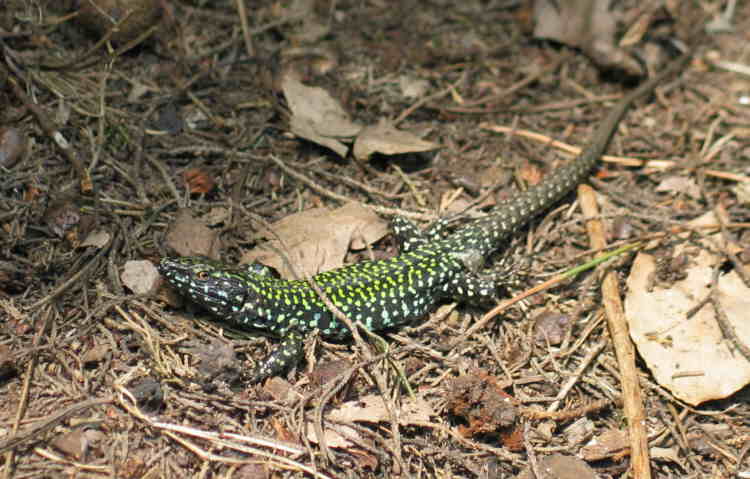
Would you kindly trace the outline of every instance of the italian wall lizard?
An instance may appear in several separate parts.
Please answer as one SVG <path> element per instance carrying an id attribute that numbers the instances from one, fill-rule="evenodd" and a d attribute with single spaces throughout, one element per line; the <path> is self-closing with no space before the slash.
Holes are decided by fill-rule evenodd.
<path id="1" fill-rule="evenodd" d="M 649 93 L 667 76 L 680 70 L 687 59 L 682 57 L 620 100 L 597 128 L 586 147 L 576 159 L 552 173 L 549 179 L 501 204 L 485 217 L 473 221 L 445 236 L 445 223 L 439 221 L 424 233 L 405 219 L 394 219 L 394 233 L 402 240 L 402 251 L 398 256 L 384 260 L 358 263 L 315 275 L 314 280 L 325 294 L 349 319 L 375 331 L 398 326 L 425 315 L 442 298 L 477 300 L 493 297 L 497 288 L 494 282 L 478 274 L 487 256 L 500 247 L 504 239 L 559 200 L 586 179 L 606 148 L 619 122 L 633 101 Z M 316 328 L 326 338 L 343 339 L 351 336 L 349 329 L 331 313 L 307 281 L 276 278 L 261 266 L 235 267 L 202 257 L 163 258 L 159 265 L 159 272 L 178 292 L 209 310 L 213 314 L 239 326 L 263 331 L 281 337 L 281 344 L 250 373 L 249 380 L 256 381 L 281 372 L 300 358 L 304 337 Z"/>

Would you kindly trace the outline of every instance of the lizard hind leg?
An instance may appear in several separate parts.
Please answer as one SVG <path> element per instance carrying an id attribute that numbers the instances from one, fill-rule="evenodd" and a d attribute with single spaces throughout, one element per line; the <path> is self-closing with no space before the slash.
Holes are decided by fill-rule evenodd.
<path id="1" fill-rule="evenodd" d="M 458 262 L 469 272 L 476 275 L 481 271 L 485 263 L 485 259 L 479 250 L 471 248 L 458 252 L 449 253 L 452 258 Z"/>
<path id="2" fill-rule="evenodd" d="M 494 275 L 488 275 L 480 274 L 485 264 L 485 259 L 479 250 L 475 249 L 468 249 L 461 252 L 451 254 L 454 260 L 461 264 L 464 270 L 462 274 L 455 275 L 444 287 L 443 294 L 456 299 L 461 299 L 476 302 L 481 302 L 491 300 L 497 296 L 498 288 L 498 278 Z"/>
<path id="3" fill-rule="evenodd" d="M 443 286 L 443 294 L 447 297 L 457 300 L 465 300 L 474 303 L 480 303 L 490 301 L 496 298 L 498 289 L 496 281 L 492 278 L 487 278 L 467 271 L 465 274 L 457 275 Z"/>

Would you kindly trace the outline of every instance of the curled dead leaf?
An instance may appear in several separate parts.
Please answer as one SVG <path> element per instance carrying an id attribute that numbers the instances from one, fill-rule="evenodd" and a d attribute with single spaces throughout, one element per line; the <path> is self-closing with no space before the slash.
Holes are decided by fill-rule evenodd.
<path id="1" fill-rule="evenodd" d="M 588 0 L 573 0 L 565 2 L 555 2 L 551 0 L 536 0 L 534 5 L 535 37 L 550 39 L 581 49 L 595 62 L 600 66 L 622 70 L 632 76 L 640 76 L 644 73 L 639 63 L 617 44 L 616 35 L 618 17 L 620 13 L 615 10 L 610 10 L 610 1 Z"/>
<path id="2" fill-rule="evenodd" d="M 328 92 L 321 88 L 304 85 L 297 79 L 293 70 L 287 70 L 281 81 L 281 87 L 291 112 L 290 129 L 293 134 L 331 149 L 341 156 L 345 156 L 349 148 L 339 140 L 352 138 L 361 130 L 361 126 L 353 121 L 337 100 L 332 97 Z"/>
<path id="3" fill-rule="evenodd" d="M 159 0 L 81 0 L 79 14 L 74 20 L 87 29 L 99 35 L 103 35 L 115 28 L 110 38 L 114 43 L 124 43 L 136 38 L 153 25 L 159 22 L 162 16 L 162 7 L 163 3 Z"/>
<path id="4" fill-rule="evenodd" d="M 441 146 L 432 142 L 423 140 L 408 132 L 399 130 L 384 119 L 381 120 L 377 125 L 368 126 L 362 129 L 355 142 L 353 151 L 355 158 L 362 160 L 366 160 L 374 153 L 389 155 L 424 152 L 434 150 Z"/>
<path id="5" fill-rule="evenodd" d="M 13 167 L 23 156 L 27 147 L 27 138 L 19 129 L 10 127 L 0 129 L 0 166 L 7 168 Z"/>
<path id="6" fill-rule="evenodd" d="M 322 208 L 314 208 L 288 216 L 271 226 L 274 233 L 269 241 L 242 255 L 241 264 L 257 261 L 278 270 L 282 277 L 289 278 L 295 277 L 295 272 L 290 271 L 288 263 L 278 252 L 286 253 L 294 264 L 297 274 L 306 276 L 340 267 L 349 248 L 362 248 L 388 234 L 388 224 L 375 213 L 355 203 L 351 203 L 332 211 Z"/>
<path id="7" fill-rule="evenodd" d="M 216 183 L 212 176 L 204 170 L 199 168 L 190 168 L 183 173 L 183 177 L 190 193 L 197 194 L 205 194 L 211 192 L 215 187 Z"/>

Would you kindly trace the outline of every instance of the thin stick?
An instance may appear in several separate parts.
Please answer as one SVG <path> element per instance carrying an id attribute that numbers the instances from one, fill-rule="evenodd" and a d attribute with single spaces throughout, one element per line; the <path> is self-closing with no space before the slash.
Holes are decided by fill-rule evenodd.
<path id="1" fill-rule="evenodd" d="M 46 113 L 35 103 L 28 96 L 15 79 L 6 72 L 8 76 L 8 81 L 15 95 L 32 113 L 44 132 L 49 137 L 62 153 L 75 170 L 79 178 L 82 192 L 88 194 L 93 190 L 93 184 L 88 171 L 59 131 L 57 130 L 49 119 L 50 115 Z"/>
<path id="2" fill-rule="evenodd" d="M 252 41 L 252 37 L 250 32 L 249 25 L 247 19 L 247 13 L 244 0 L 235 0 L 237 10 L 242 30 L 245 48 L 248 58 L 253 58 L 255 55 Z"/>
<path id="3" fill-rule="evenodd" d="M 511 135 L 515 135 L 534 140 L 544 144 L 574 155 L 579 155 L 583 149 L 561 141 L 553 139 L 549 136 L 527 130 L 521 130 L 510 127 L 486 123 L 482 123 L 479 127 L 484 130 Z M 614 163 L 626 166 L 649 168 L 653 168 L 661 170 L 677 167 L 679 162 L 671 160 L 643 160 L 635 158 L 610 155 L 602 155 L 601 161 L 610 163 Z M 715 177 L 731 181 L 747 183 L 750 182 L 750 177 L 741 174 L 712 169 L 702 169 L 702 172 L 708 176 Z M 720 147 L 716 146 L 711 149 L 711 154 L 704 159 L 702 163 L 706 164 L 721 151 Z M 724 138 L 732 139 L 731 134 Z M 722 141 L 722 145 L 726 143 L 726 141 Z"/>
<path id="4" fill-rule="evenodd" d="M 357 203 L 366 208 L 381 214 L 389 216 L 399 215 L 410 219 L 425 220 L 431 221 L 435 219 L 435 215 L 431 215 L 420 213 L 368 204 L 359 202 L 351 198 L 338 194 L 319 185 L 311 179 L 304 175 L 292 169 L 279 159 L 273 156 L 269 156 L 271 160 L 286 173 L 319 193 L 332 199 L 346 203 L 352 202 Z"/>
<path id="5" fill-rule="evenodd" d="M 637 479 L 650 479 L 651 474 L 647 432 L 645 426 L 645 414 L 635 361 L 635 348 L 631 342 L 622 304 L 616 272 L 609 270 L 602 281 L 602 295 L 611 337 L 619 364 L 623 395 L 623 409 L 628 421 L 631 451 L 632 476 Z M 597 219 L 599 212 L 593 189 L 587 185 L 580 185 L 578 190 L 584 217 L 591 218 L 586 224 L 591 244 L 596 248 L 603 248 L 607 245 L 603 223 Z"/>
<path id="6" fill-rule="evenodd" d="M 98 264 L 100 258 L 108 252 L 114 240 L 110 240 L 108 244 L 100 249 L 90 261 L 68 279 L 59 284 L 52 292 L 29 307 L 29 310 L 32 311 L 46 304 L 56 298 L 63 293 L 70 287 L 80 284 L 79 281 L 84 275 L 88 274 L 91 268 Z"/>
<path id="7" fill-rule="evenodd" d="M 112 403 L 115 399 L 112 397 L 105 397 L 78 402 L 67 408 L 35 423 L 31 427 L 0 442 L 0 453 L 12 449 L 26 441 L 41 440 L 41 433 L 46 430 L 50 429 L 69 416 L 94 406 Z"/>

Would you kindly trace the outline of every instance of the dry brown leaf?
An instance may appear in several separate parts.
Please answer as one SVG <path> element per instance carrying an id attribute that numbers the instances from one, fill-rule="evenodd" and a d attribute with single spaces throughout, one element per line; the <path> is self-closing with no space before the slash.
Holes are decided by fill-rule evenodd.
<path id="1" fill-rule="evenodd" d="M 351 139 L 363 128 L 351 120 L 348 114 L 334 98 L 322 88 L 306 86 L 299 81 L 292 70 L 288 70 L 282 78 L 281 87 L 291 111 L 290 130 L 295 135 L 331 149 L 341 156 L 345 156 L 349 148 L 338 139 Z"/>
<path id="2" fill-rule="evenodd" d="M 399 85 L 402 95 L 406 98 L 421 98 L 429 91 L 430 85 L 429 81 L 422 79 L 416 78 L 406 75 L 399 76 Z"/>
<path id="3" fill-rule="evenodd" d="M 8 169 L 13 167 L 25 154 L 28 148 L 28 141 L 26 136 L 20 129 L 11 127 L 0 128 L 0 166 Z"/>
<path id="4" fill-rule="evenodd" d="M 290 131 L 295 135 L 299 137 L 330 149 L 343 158 L 346 157 L 349 147 L 337 139 L 319 134 L 315 129 L 315 125 L 311 119 L 299 116 L 292 116 L 290 119 Z"/>
<path id="5" fill-rule="evenodd" d="M 190 193 L 195 194 L 207 194 L 215 188 L 216 183 L 212 175 L 206 171 L 200 168 L 191 168 L 183 172 L 183 178 Z"/>
<path id="6" fill-rule="evenodd" d="M 358 443 L 366 440 L 353 428 L 345 425 L 337 425 L 326 428 L 324 423 L 323 432 L 327 446 L 335 448 L 347 448 L 356 447 Z M 318 444 L 319 440 L 312 423 L 308 421 L 306 424 L 306 435 L 308 440 L 312 443 Z"/>
<path id="7" fill-rule="evenodd" d="M 152 26 L 161 22 L 163 15 L 163 3 L 158 0 L 84 0 L 80 2 L 80 9 L 74 20 L 88 30 L 101 35 L 113 30 L 110 39 L 114 42 L 120 44 L 133 40 L 146 31 Z M 116 24 L 117 28 L 112 30 Z"/>
<path id="8" fill-rule="evenodd" d="M 301 397 L 300 393 L 295 389 L 293 385 L 281 377 L 276 376 L 271 378 L 264 384 L 263 388 L 264 392 L 268 393 L 274 400 L 281 401 L 294 401 L 300 399 Z"/>
<path id="9" fill-rule="evenodd" d="M 44 219 L 47 226 L 53 233 L 62 238 L 68 233 L 74 230 L 79 224 L 81 220 L 81 215 L 80 208 L 73 199 L 65 197 L 52 201 L 45 212 Z"/>
<path id="10" fill-rule="evenodd" d="M 105 230 L 96 230 L 88 235 L 82 243 L 81 243 L 80 247 L 87 247 L 92 246 L 100 249 L 105 247 L 109 243 L 111 236 L 109 232 Z"/>
<path id="11" fill-rule="evenodd" d="M 170 227 L 169 231 L 166 237 L 167 246 L 174 250 L 181 256 L 203 255 L 213 258 L 217 258 L 220 244 L 220 241 L 215 231 L 208 228 L 205 224 L 193 217 L 191 211 L 187 209 L 183 209 L 179 213 L 175 221 Z"/>
<path id="12" fill-rule="evenodd" d="M 209 211 L 203 218 L 206 223 L 211 226 L 215 226 L 224 223 L 230 219 L 230 212 L 229 208 L 223 207 L 212 207 Z"/>
<path id="13" fill-rule="evenodd" d="M 88 442 L 83 429 L 77 429 L 72 431 L 59 435 L 52 440 L 52 445 L 59 450 L 68 456 L 78 460 L 83 459 L 88 449 Z"/>
<path id="14" fill-rule="evenodd" d="M 694 179 L 688 177 L 683 175 L 679 176 L 675 175 L 663 179 L 656 188 L 656 192 L 666 192 L 675 194 L 680 193 L 688 195 L 689 197 L 699 199 L 702 195 L 700 187 L 697 184 Z"/>
<path id="15" fill-rule="evenodd" d="M 362 160 L 366 160 L 374 153 L 379 153 L 387 155 L 391 155 L 422 152 L 434 150 L 440 148 L 440 145 L 427 141 L 422 140 L 416 136 L 408 132 L 398 130 L 387 121 L 382 118 L 377 125 L 368 126 L 362 129 L 356 139 L 353 151 L 355 158 Z"/>
<path id="16" fill-rule="evenodd" d="M 518 475 L 516 479 L 595 479 L 599 477 L 592 468 L 578 457 L 560 454 L 559 453 L 548 456 L 543 456 L 539 458 L 538 466 L 539 476 L 535 476 L 531 469 L 527 468 Z"/>
<path id="17" fill-rule="evenodd" d="M 85 352 L 81 357 L 81 361 L 86 365 L 91 365 L 91 363 L 96 363 L 101 361 L 105 359 L 111 353 L 111 349 L 109 343 L 99 343 L 101 344 L 96 344 L 90 349 Z"/>
<path id="18" fill-rule="evenodd" d="M 684 459 L 681 457 L 680 452 L 676 446 L 667 448 L 657 447 L 653 447 L 649 448 L 649 456 L 653 459 L 664 461 L 670 461 L 676 464 L 681 464 Z"/>
<path id="19" fill-rule="evenodd" d="M 387 223 L 371 211 L 354 202 L 332 211 L 322 208 L 309 209 L 297 214 L 290 215 L 271 226 L 275 236 L 269 241 L 244 254 L 241 259 L 242 263 L 260 262 L 276 269 L 284 277 L 293 279 L 294 275 L 288 268 L 286 263 L 278 253 L 280 251 L 289 255 L 289 260 L 294 263 L 296 273 L 303 276 L 311 276 L 319 272 L 337 268 L 343 265 L 343 260 L 350 246 L 360 248 L 381 238 L 389 231 Z"/>
<path id="20" fill-rule="evenodd" d="M 629 437 L 627 433 L 623 431 L 614 429 L 609 429 L 592 440 L 585 446 L 581 448 L 580 455 L 583 459 L 590 462 L 602 460 L 623 455 L 629 448 Z"/>
<path id="21" fill-rule="evenodd" d="M 539 345 L 544 346 L 548 345 L 555 346 L 563 342 L 567 333 L 570 328 L 572 321 L 571 317 L 565 314 L 558 313 L 552 310 L 544 310 L 539 315 L 534 318 L 534 341 Z"/>
<path id="22" fill-rule="evenodd" d="M 554 2 L 550 0 L 536 0 L 534 12 L 535 27 L 534 37 L 550 39 L 581 49 L 596 63 L 602 67 L 620 69 L 631 75 L 642 75 L 643 71 L 639 63 L 618 46 L 615 36 L 619 12 L 609 10 L 611 0 L 572 0 L 564 2 Z"/>
<path id="23" fill-rule="evenodd" d="M 288 36 L 290 40 L 297 44 L 306 43 L 314 43 L 330 33 L 330 23 L 326 22 L 317 15 L 313 15 L 304 18 L 297 29 L 293 32 L 289 32 L 287 36 Z"/>
<path id="24" fill-rule="evenodd" d="M 732 187 L 732 191 L 737 197 L 740 203 L 750 203 L 750 182 L 740 182 Z"/>
<path id="25" fill-rule="evenodd" d="M 591 438 L 596 428 L 595 423 L 586 416 L 580 418 L 564 429 L 564 435 L 566 443 L 569 447 L 578 445 Z"/>
<path id="26" fill-rule="evenodd" d="M 342 422 L 388 422 L 390 418 L 383 399 L 380 395 L 368 395 L 353 401 L 344 403 L 330 412 L 327 417 L 331 420 Z M 412 400 L 408 399 L 403 400 L 399 408 L 398 419 L 401 425 L 417 424 L 429 421 L 434 412 L 430 404 L 423 397 L 418 397 Z"/>
<path id="27" fill-rule="evenodd" d="M 282 31 L 293 44 L 308 43 L 314 43 L 326 36 L 330 31 L 330 22 L 327 22 L 316 13 L 315 4 L 315 0 L 294 0 L 287 2 L 276 2 L 272 10 L 275 16 L 286 19 L 299 19 L 299 22 L 287 22 L 287 26 Z"/>
<path id="28" fill-rule="evenodd" d="M 0 344 L 0 380 L 6 380 L 8 379 L 17 372 L 13 354 L 8 346 Z"/>
<path id="29" fill-rule="evenodd" d="M 325 415 L 326 420 L 342 423 L 360 422 L 375 423 L 391 421 L 382 397 L 378 395 L 370 395 L 342 404 Z M 435 414 L 430 404 L 422 396 L 415 399 L 404 399 L 399 406 L 398 420 L 400 425 L 420 424 L 429 421 Z M 347 448 L 356 447 L 358 442 L 364 440 L 356 430 L 344 424 L 329 424 L 324 421 L 324 433 L 328 447 Z M 307 439 L 317 444 L 318 440 L 312 424 L 307 422 Z"/>
<path id="30" fill-rule="evenodd" d="M 124 286 L 131 290 L 133 293 L 141 295 L 146 294 L 150 294 L 154 292 L 158 289 L 160 276 L 155 266 L 149 260 L 132 260 L 126 262 L 120 276 Z"/>
<path id="31" fill-rule="evenodd" d="M 675 255 L 686 255 L 691 259 L 684 269 L 684 278 L 665 286 L 653 283 L 657 268 L 656 261 L 652 255 L 642 253 L 637 256 L 627 282 L 629 291 L 625 301 L 627 319 L 632 339 L 657 381 L 680 399 L 694 406 L 709 400 L 726 398 L 750 382 L 750 362 L 721 331 L 714 309 L 709 302 L 688 318 L 688 314 L 709 295 L 714 268 L 724 260 L 703 248 L 691 255 L 695 246 L 681 246 L 675 249 Z M 734 270 L 720 276 L 717 285 L 719 302 L 727 321 L 741 343 L 750 346 L 750 324 L 746 319 L 750 306 L 750 292 Z M 714 215 L 707 215 L 691 223 L 695 225 L 717 222 Z M 720 240 L 718 233 L 703 240 L 713 250 L 721 250 L 720 246 L 709 244 Z"/>

